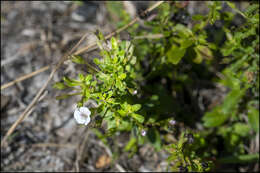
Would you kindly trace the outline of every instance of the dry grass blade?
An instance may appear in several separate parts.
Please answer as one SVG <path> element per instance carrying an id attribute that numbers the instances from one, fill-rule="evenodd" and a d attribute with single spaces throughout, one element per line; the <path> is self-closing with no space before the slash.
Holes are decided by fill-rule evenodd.
<path id="1" fill-rule="evenodd" d="M 76 146 L 71 144 L 64 144 L 50 143 L 36 143 L 38 144 L 33 144 L 32 147 L 44 147 L 42 148 L 47 147 L 56 147 L 69 148 L 76 149 Z"/>
<path id="2" fill-rule="evenodd" d="M 69 52 L 69 53 L 64 55 L 55 66 L 51 72 L 46 82 L 39 91 L 32 101 L 27 107 L 25 110 L 19 117 L 14 124 L 13 124 L 4 137 L 1 142 L 1 147 L 3 147 L 7 145 L 6 141 L 9 135 L 10 136 L 12 134 L 15 129 L 20 123 L 27 115 L 33 107 L 37 102 L 48 84 L 51 80 L 55 73 L 66 59 L 70 57 L 74 51 L 85 38 L 86 36 L 85 34 L 80 40 Z M 109 34 L 105 37 L 105 39 L 109 39 L 110 38 L 116 34 L 119 33 L 135 23 L 138 19 L 138 17 L 136 17 L 128 24 Z M 146 14 L 154 9 L 164 2 L 165 1 L 159 1 L 143 12 L 143 14 Z M 97 43 L 93 43 L 88 46 L 79 50 L 74 53 L 76 55 L 80 54 L 95 46 L 96 44 Z"/>
<path id="3" fill-rule="evenodd" d="M 18 82 L 19 82 L 32 77 L 40 73 L 49 69 L 50 67 L 51 66 L 46 66 L 40 69 L 25 75 L 18 78 L 13 81 L 8 83 L 1 86 L 1 90 L 2 90 L 11 86 Z"/>

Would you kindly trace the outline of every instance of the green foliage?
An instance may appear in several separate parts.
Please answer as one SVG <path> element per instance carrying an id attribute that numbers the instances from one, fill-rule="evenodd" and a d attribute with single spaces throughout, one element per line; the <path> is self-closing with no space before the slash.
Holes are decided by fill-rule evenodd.
<path id="1" fill-rule="evenodd" d="M 187 10 L 177 4 L 181 2 L 166 2 L 159 6 L 158 13 L 154 20 L 144 22 L 146 29 L 137 25 L 129 28 L 128 32 L 133 36 L 163 35 L 157 39 L 146 38 L 127 41 L 113 37 L 106 42 L 101 32 L 96 33 L 101 58 L 93 58 L 94 66 L 80 56 L 72 56 L 72 62 L 86 66 L 87 74 L 79 74 L 77 79 L 63 78 L 63 82 L 56 83 L 54 87 L 58 89 L 68 89 L 77 90 L 77 93 L 59 96 L 63 98 L 73 95 L 82 95 L 78 103 L 79 108 L 90 99 L 95 101 L 98 106 L 92 110 L 101 117 L 100 123 L 95 121 L 97 128 L 106 123 L 105 135 L 96 132 L 97 136 L 106 143 L 105 138 L 112 136 L 116 132 L 128 131 L 132 135 L 123 150 L 130 153 L 130 157 L 137 152 L 140 145 L 149 142 L 157 151 L 166 148 L 170 152 L 169 167 L 171 171 L 185 170 L 190 171 L 207 171 L 213 168 L 212 158 L 218 159 L 223 163 L 240 163 L 255 162 L 260 159 L 253 153 L 249 153 L 244 147 L 259 134 L 259 21 L 259 4 L 252 4 L 243 12 L 237 9 L 232 2 L 211 2 L 205 3 L 210 11 L 206 14 L 198 14 L 191 16 L 190 26 L 172 17 Z M 220 93 L 224 97 L 212 108 L 206 108 L 198 111 L 198 102 L 195 98 L 198 91 L 197 86 L 205 81 L 213 86 L 217 84 L 228 89 L 227 93 Z M 121 2 L 106 2 L 107 7 L 112 19 L 119 28 L 131 21 L 129 15 L 123 10 Z M 165 148 L 165 135 L 180 136 L 178 141 Z M 236 14 L 242 16 L 244 21 L 240 26 L 231 26 Z M 215 28 L 215 22 L 223 21 L 218 31 L 207 31 L 208 27 Z M 183 129 L 189 129 L 193 134 L 193 141 L 184 135 Z M 235 12 L 223 11 L 221 6 L 225 3 Z M 168 124 L 171 119 L 178 121 L 177 126 Z M 194 124 L 203 124 L 202 129 L 195 129 Z M 148 133 L 142 136 L 142 130 Z M 217 150 L 221 144 L 221 151 Z"/>
<path id="2" fill-rule="evenodd" d="M 190 171 L 195 172 L 209 171 L 212 167 L 212 161 L 206 161 L 200 158 L 202 157 L 197 153 L 196 152 L 196 145 L 205 145 L 205 142 L 202 137 L 198 134 L 192 135 L 191 133 L 183 132 L 177 142 L 166 147 L 167 151 L 171 153 L 168 159 L 170 170 L 175 172 L 177 171 L 181 171 L 182 169 L 186 169 L 187 171 L 186 172 Z"/>

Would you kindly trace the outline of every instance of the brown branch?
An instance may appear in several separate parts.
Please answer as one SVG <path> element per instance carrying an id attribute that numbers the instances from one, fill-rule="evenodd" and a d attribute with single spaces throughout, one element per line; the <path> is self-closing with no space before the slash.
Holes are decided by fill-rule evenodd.
<path id="1" fill-rule="evenodd" d="M 44 91 L 48 84 L 51 80 L 55 73 L 65 60 L 71 56 L 73 51 L 78 47 L 81 42 L 82 42 L 86 35 L 84 35 L 81 39 L 68 53 L 64 55 L 53 69 L 46 82 L 39 91 L 32 101 L 27 107 L 25 110 L 19 117 L 14 124 L 13 124 L 4 137 L 1 142 L 1 147 L 6 145 L 6 141 L 9 135 L 10 136 L 12 134 L 15 129 L 20 123 L 26 117 L 28 113 L 38 101 L 43 91 Z M 138 17 L 137 17 L 134 19 L 128 24 L 109 34 L 105 37 L 105 39 L 109 39 L 110 38 L 116 34 L 119 33 L 135 23 L 138 19 Z M 74 55 L 78 55 L 86 51 L 95 46 L 96 46 L 96 43 L 93 43 L 75 52 Z M 146 14 L 154 9 L 164 2 L 165 1 L 159 1 L 153 5 L 144 12 L 144 14 Z"/>

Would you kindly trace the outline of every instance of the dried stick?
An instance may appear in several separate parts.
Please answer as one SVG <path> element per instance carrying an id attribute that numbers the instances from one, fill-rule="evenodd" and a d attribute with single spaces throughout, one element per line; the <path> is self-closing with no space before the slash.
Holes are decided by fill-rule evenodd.
<path id="1" fill-rule="evenodd" d="M 1 86 L 1 90 L 2 90 L 11 86 L 18 82 L 19 82 L 32 77 L 40 73 L 49 69 L 50 67 L 51 66 L 46 66 L 40 69 L 25 75 L 18 78 L 13 81 L 10 82 Z"/>
<path id="2" fill-rule="evenodd" d="M 32 147 L 62 147 L 67 148 L 76 149 L 76 146 L 72 144 L 65 144 L 51 143 L 36 143 L 38 144 L 33 144 Z"/>
<path id="3" fill-rule="evenodd" d="M 150 35 L 137 36 L 133 38 L 134 40 L 139 39 L 158 39 L 163 37 L 165 35 L 161 34 L 148 34 Z"/>
<path id="4" fill-rule="evenodd" d="M 71 56 L 73 51 L 78 47 L 81 42 L 82 42 L 86 35 L 80 39 L 80 40 L 69 52 L 69 53 L 64 55 L 53 69 L 46 82 L 39 91 L 32 101 L 27 107 L 23 113 L 19 116 L 18 120 L 13 124 L 4 137 L 1 142 L 1 147 L 6 145 L 6 141 L 8 137 L 9 136 L 10 136 L 18 125 L 25 117 L 33 106 L 36 104 L 42 93 L 45 89 L 55 73 L 65 60 Z M 105 37 L 105 39 L 109 39 L 110 38 L 116 34 L 119 33 L 135 23 L 135 22 L 140 18 L 136 17 L 128 24 L 109 34 Z M 75 52 L 74 55 L 78 55 L 82 53 L 95 46 L 96 44 L 97 43 L 93 43 Z M 142 13 L 145 15 L 156 8 L 157 7 L 165 1 L 159 1 L 153 5 L 145 11 Z"/>

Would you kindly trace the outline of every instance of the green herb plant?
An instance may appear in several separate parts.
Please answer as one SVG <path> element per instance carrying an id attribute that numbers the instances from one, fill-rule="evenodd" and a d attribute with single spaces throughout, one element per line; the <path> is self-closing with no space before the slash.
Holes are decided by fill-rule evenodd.
<path id="1" fill-rule="evenodd" d="M 169 153 L 168 163 L 170 171 L 207 171 L 219 168 L 214 166 L 215 163 L 255 163 L 259 158 L 259 153 L 250 153 L 244 148 L 259 135 L 259 22 L 259 4 L 255 3 L 250 4 L 244 12 L 240 11 L 232 2 L 215 2 L 205 2 L 209 10 L 207 14 L 196 14 L 190 17 L 182 2 L 166 2 L 161 5 L 155 18 L 151 22 L 143 18 L 146 29 L 137 25 L 127 30 L 132 37 L 132 40 L 121 40 L 119 36 L 113 37 L 109 40 L 105 40 L 101 32 L 95 33 L 98 39 L 97 43 L 100 51 L 100 58 L 93 58 L 94 66 L 81 56 L 73 56 L 72 61 L 85 66 L 87 70 L 86 74 L 79 74 L 77 79 L 64 77 L 62 82 L 55 83 L 54 88 L 63 89 L 69 88 L 78 92 L 72 95 L 81 95 L 81 99 L 78 102 L 78 107 L 82 107 L 89 99 L 97 102 L 97 107 L 91 108 L 92 123 L 95 124 L 96 133 L 104 142 L 106 137 L 112 137 L 117 132 L 129 132 L 130 138 L 123 151 L 130 152 L 130 157 L 138 151 L 139 146 L 144 145 L 148 140 L 156 150 L 166 149 Z M 198 92 L 197 86 L 205 81 L 211 85 L 218 84 L 229 89 L 227 94 L 221 102 L 211 109 L 200 110 L 194 93 Z M 233 26 L 232 22 L 237 14 L 245 21 L 239 26 Z M 166 146 L 166 135 L 173 135 L 177 140 Z M 207 28 L 214 27 L 216 23 L 222 21 L 221 26 L 212 34 Z M 125 24 L 130 18 L 125 12 L 120 15 Z M 105 134 L 100 133 L 97 129 L 103 127 L 102 123 L 106 125 Z M 223 4 L 228 5 L 233 11 L 223 11 Z M 114 10 L 113 3 L 107 3 L 110 13 Z M 188 24 L 182 18 L 178 20 L 178 15 L 187 16 Z M 149 35 L 159 35 L 160 37 L 150 39 Z M 57 98 L 63 99 L 71 95 L 66 94 Z M 198 129 L 195 124 L 201 124 L 202 128 Z M 140 35 L 144 39 L 137 39 Z M 169 123 L 175 121 L 174 126 Z M 218 149 L 221 144 L 221 151 Z M 122 23 L 117 23 L 120 27 Z"/>

